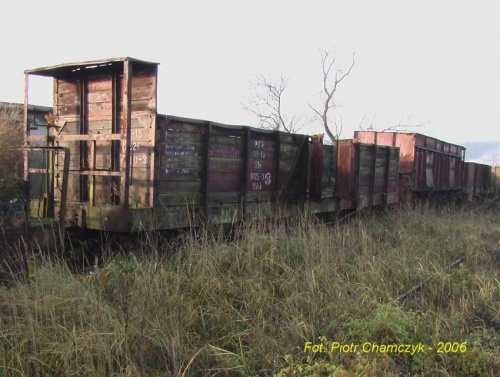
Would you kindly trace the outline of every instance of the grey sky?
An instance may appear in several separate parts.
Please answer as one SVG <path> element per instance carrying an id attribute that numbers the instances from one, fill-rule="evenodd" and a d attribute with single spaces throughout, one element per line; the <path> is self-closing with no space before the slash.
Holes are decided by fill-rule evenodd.
<path id="1" fill-rule="evenodd" d="M 3 48 L 0 101 L 23 102 L 24 69 L 67 62 L 121 56 L 128 56 L 160 63 L 158 95 L 159 112 L 235 124 L 255 125 L 256 120 L 240 106 L 249 92 L 251 78 L 258 73 L 273 78 L 283 75 L 291 79 L 284 100 L 287 114 L 304 113 L 306 118 L 312 115 L 306 103 L 319 104 L 317 93 L 322 89 L 319 50 L 335 50 L 340 68 L 347 69 L 353 52 L 356 52 L 356 66 L 337 91 L 337 102 L 342 105 L 334 111 L 343 118 L 344 137 L 352 137 L 352 133 L 361 124 L 382 129 L 398 123 L 427 125 L 413 130 L 453 142 L 489 140 L 500 140 L 500 3 L 493 1 L 295 1 L 138 1 L 19 1 L 3 3 L 0 27 Z M 33 82 L 30 104 L 51 105 L 51 82 L 41 79 Z M 307 133 L 322 133 L 321 124 L 312 122 L 300 132 Z"/>

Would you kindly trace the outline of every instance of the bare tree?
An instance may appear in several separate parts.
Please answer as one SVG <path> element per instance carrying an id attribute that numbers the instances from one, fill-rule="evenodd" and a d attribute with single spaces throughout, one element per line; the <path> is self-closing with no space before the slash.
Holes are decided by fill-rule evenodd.
<path id="1" fill-rule="evenodd" d="M 292 133 L 296 132 L 302 127 L 301 116 L 294 115 L 290 118 L 284 114 L 282 105 L 284 93 L 288 85 L 288 79 L 282 76 L 277 81 L 273 81 L 261 75 L 257 75 L 252 85 L 252 93 L 243 106 L 245 110 L 253 114 L 258 120 L 260 127 L 273 130 L 282 130 L 288 133 Z"/>
<path id="2" fill-rule="evenodd" d="M 330 52 L 320 51 L 323 76 L 323 88 L 321 93 L 322 101 L 322 107 L 316 108 L 309 104 L 309 107 L 313 110 L 317 117 L 322 123 L 325 130 L 332 142 L 338 138 L 342 131 L 342 118 L 340 115 L 338 119 L 329 116 L 329 110 L 338 106 L 334 100 L 334 96 L 338 88 L 338 86 L 350 73 L 355 64 L 355 53 L 353 53 L 351 65 L 345 73 L 340 69 L 336 70 L 334 75 L 332 78 L 332 69 L 336 61 L 336 57 L 334 53 L 331 57 Z"/>
<path id="3" fill-rule="evenodd" d="M 0 176 L 3 177 L 16 175 L 20 177 L 22 170 L 22 153 L 19 148 L 23 145 L 23 132 L 22 113 L 20 109 L 12 105 L 4 104 L 0 105 Z"/>

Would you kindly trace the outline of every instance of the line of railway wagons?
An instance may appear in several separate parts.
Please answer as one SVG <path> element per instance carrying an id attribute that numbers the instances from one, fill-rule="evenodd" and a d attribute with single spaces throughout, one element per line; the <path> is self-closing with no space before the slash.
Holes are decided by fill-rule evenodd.
<path id="1" fill-rule="evenodd" d="M 158 64 L 126 57 L 57 65 L 25 71 L 26 79 L 25 104 L 25 179 L 37 183 L 30 203 L 32 215 L 54 218 L 84 228 L 123 232 L 145 229 L 166 229 L 181 228 L 205 222 L 224 223 L 246 220 L 254 216 L 271 216 L 278 212 L 284 216 L 303 209 L 320 214 L 390 205 L 415 196 L 428 196 L 435 193 L 459 196 L 490 193 L 500 187 L 500 171 L 485 165 L 464 162 L 465 148 L 422 135 L 392 132 L 356 132 L 353 139 L 336 141 L 333 145 L 324 143 L 322 135 L 307 136 L 157 114 L 157 82 Z M 29 75 L 53 77 L 53 108 L 46 135 L 32 135 L 28 123 Z"/>

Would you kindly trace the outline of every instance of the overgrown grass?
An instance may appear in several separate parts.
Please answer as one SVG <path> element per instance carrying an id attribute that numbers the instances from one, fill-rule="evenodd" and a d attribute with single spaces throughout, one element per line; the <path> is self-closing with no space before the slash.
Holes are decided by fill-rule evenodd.
<path id="1" fill-rule="evenodd" d="M 0 288 L 0 374 L 4 376 L 284 376 L 497 376 L 500 370 L 500 280 L 500 219 L 496 213 L 478 213 L 420 208 L 416 210 L 375 214 L 330 228 L 305 217 L 292 226 L 281 222 L 247 224 L 232 241 L 223 242 L 224 234 L 197 229 L 170 243 L 162 242 L 156 235 L 145 235 L 135 255 L 116 255 L 105 259 L 96 278 L 88 279 L 71 272 L 63 262 L 43 258 L 34 263 L 26 280 L 13 286 Z M 303 351 L 306 341 L 330 347 L 332 343 L 422 344 L 435 347 L 438 342 L 466 342 L 466 352 L 436 354 L 436 350 L 410 355 L 398 353 L 315 353 Z M 396 297 L 420 282 L 426 282 L 421 290 L 400 303 Z M 463 254 L 467 258 L 458 268 L 446 270 L 447 266 Z"/>

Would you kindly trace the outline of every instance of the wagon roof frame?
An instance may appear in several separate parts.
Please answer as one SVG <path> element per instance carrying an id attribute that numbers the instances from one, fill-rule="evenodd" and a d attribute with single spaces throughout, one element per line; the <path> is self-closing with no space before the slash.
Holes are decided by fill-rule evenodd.
<path id="1" fill-rule="evenodd" d="M 34 75 L 48 77 L 62 77 L 72 73 L 78 70 L 87 69 L 91 69 L 101 67 L 110 66 L 116 63 L 121 63 L 128 61 L 133 64 L 136 64 L 148 66 L 159 65 L 160 63 L 146 61 L 130 57 L 116 57 L 114 58 L 110 58 L 77 62 L 73 62 L 54 65 L 25 70 L 24 73 L 28 75 Z"/>

